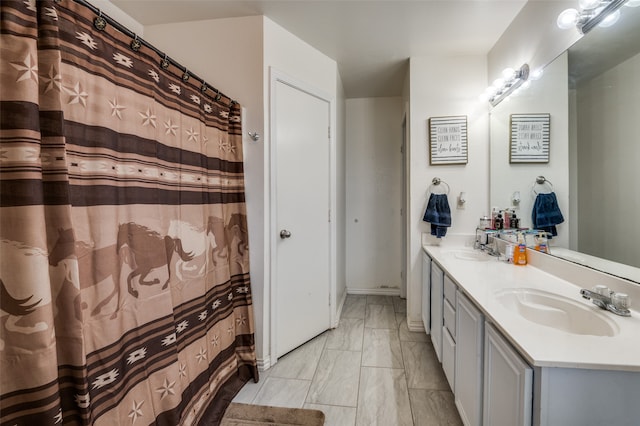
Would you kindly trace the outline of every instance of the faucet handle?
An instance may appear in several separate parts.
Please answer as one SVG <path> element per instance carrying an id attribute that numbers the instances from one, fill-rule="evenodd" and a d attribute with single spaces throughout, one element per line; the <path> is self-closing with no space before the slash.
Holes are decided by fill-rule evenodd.
<path id="1" fill-rule="evenodd" d="M 603 285 L 597 285 L 593 287 L 594 294 L 595 293 L 601 295 L 601 296 L 610 297 L 612 292 L 611 291 L 607 286 Z"/>
<path id="2" fill-rule="evenodd" d="M 612 302 L 612 303 L 616 308 L 623 309 L 629 309 L 631 305 L 631 300 L 628 294 L 624 293 L 615 293 L 611 296 Z"/>

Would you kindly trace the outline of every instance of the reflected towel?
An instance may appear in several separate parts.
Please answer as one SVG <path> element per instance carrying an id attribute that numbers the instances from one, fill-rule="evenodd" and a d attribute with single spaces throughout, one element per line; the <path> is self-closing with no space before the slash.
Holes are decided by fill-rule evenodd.
<path id="1" fill-rule="evenodd" d="M 431 193 L 424 216 L 423 221 L 431 223 L 431 235 L 434 235 L 438 238 L 444 237 L 447 231 L 447 227 L 451 227 L 451 214 L 447 196 L 446 194 L 435 194 Z"/>
<path id="2" fill-rule="evenodd" d="M 545 231 L 552 236 L 558 236 L 556 226 L 565 221 L 559 208 L 556 196 L 554 192 L 550 193 L 542 193 L 537 195 L 532 212 L 532 220 L 533 228 Z"/>

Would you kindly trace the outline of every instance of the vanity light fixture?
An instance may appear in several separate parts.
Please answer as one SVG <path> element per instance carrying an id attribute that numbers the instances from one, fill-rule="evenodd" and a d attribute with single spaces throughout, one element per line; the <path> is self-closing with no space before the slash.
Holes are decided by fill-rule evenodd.
<path id="1" fill-rule="evenodd" d="M 624 5 L 635 7 L 640 5 L 640 1 L 636 0 L 579 0 L 579 4 L 580 10 L 570 8 L 561 12 L 557 19 L 557 24 L 560 29 L 568 29 L 575 26 L 582 34 L 586 34 L 596 26 L 599 25 L 603 27 L 607 27 L 613 25 L 619 19 L 620 13 L 619 8 Z"/>
<path id="2" fill-rule="evenodd" d="M 496 106 L 527 81 L 529 77 L 529 68 L 528 64 L 523 64 L 519 69 L 515 70 L 511 68 L 506 68 L 502 73 L 502 77 L 495 80 L 492 85 L 488 87 L 480 97 L 481 100 L 490 102 L 492 106 Z"/>

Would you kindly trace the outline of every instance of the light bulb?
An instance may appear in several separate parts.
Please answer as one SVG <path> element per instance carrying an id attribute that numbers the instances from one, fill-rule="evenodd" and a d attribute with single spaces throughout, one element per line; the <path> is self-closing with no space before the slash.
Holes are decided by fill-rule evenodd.
<path id="1" fill-rule="evenodd" d="M 577 24 L 579 13 L 576 9 L 571 8 L 565 10 L 561 12 L 557 19 L 557 24 L 559 28 L 564 29 L 568 29 L 573 27 Z"/>
<path id="2" fill-rule="evenodd" d="M 490 97 L 496 94 L 498 90 L 498 88 L 493 86 L 489 86 L 485 91 L 485 95 L 486 94 Z"/>
<path id="3" fill-rule="evenodd" d="M 529 79 L 534 81 L 538 80 L 542 77 L 543 73 L 544 72 L 542 68 L 540 68 L 535 70 L 529 75 Z"/>
<path id="4" fill-rule="evenodd" d="M 606 28 L 607 27 L 609 27 L 613 25 L 619 20 L 620 16 L 620 10 L 617 10 L 607 16 L 600 22 L 598 26 Z"/>
<path id="5" fill-rule="evenodd" d="M 528 89 L 531 85 L 531 81 L 530 80 L 526 80 L 519 88 L 519 89 L 524 90 Z"/>
<path id="6" fill-rule="evenodd" d="M 504 84 L 505 82 L 503 78 L 497 78 L 492 84 L 493 86 L 497 88 L 501 88 Z"/>
<path id="7" fill-rule="evenodd" d="M 593 9 L 598 6 L 601 2 L 600 0 L 579 0 L 579 5 L 581 9 L 586 10 Z"/>
<path id="8" fill-rule="evenodd" d="M 629 0 L 628 2 L 624 4 L 625 6 L 630 7 L 636 7 L 640 6 L 640 0 Z"/>
<path id="9" fill-rule="evenodd" d="M 516 71 L 512 68 L 508 67 L 510 68 L 505 68 L 502 72 L 502 77 L 507 81 L 509 81 L 513 79 L 516 75 Z"/>
<path id="10" fill-rule="evenodd" d="M 487 102 L 489 99 L 489 95 L 486 93 L 484 93 L 478 96 L 478 100 L 481 102 Z"/>

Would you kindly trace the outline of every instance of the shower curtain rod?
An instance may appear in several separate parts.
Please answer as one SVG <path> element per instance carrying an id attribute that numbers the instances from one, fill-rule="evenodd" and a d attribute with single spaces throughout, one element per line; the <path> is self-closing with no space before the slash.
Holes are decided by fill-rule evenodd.
<path id="1" fill-rule="evenodd" d="M 187 78 L 193 78 L 200 82 L 201 86 L 200 90 L 204 93 L 210 89 L 216 93 L 216 101 L 220 99 L 217 96 L 223 96 L 230 100 L 232 106 L 236 101 L 225 95 L 221 92 L 208 85 L 205 80 L 188 71 L 188 69 L 177 62 L 148 42 L 143 39 L 123 25 L 114 19 L 102 12 L 103 11 L 85 0 L 73 0 L 74 2 L 90 9 L 96 15 L 103 18 L 106 22 L 117 30 L 135 40 L 137 40 L 143 45 L 158 54 L 162 61 L 167 61 L 179 69 L 183 70 L 184 74 L 188 76 Z M 58 3 L 60 0 L 56 0 Z"/>

